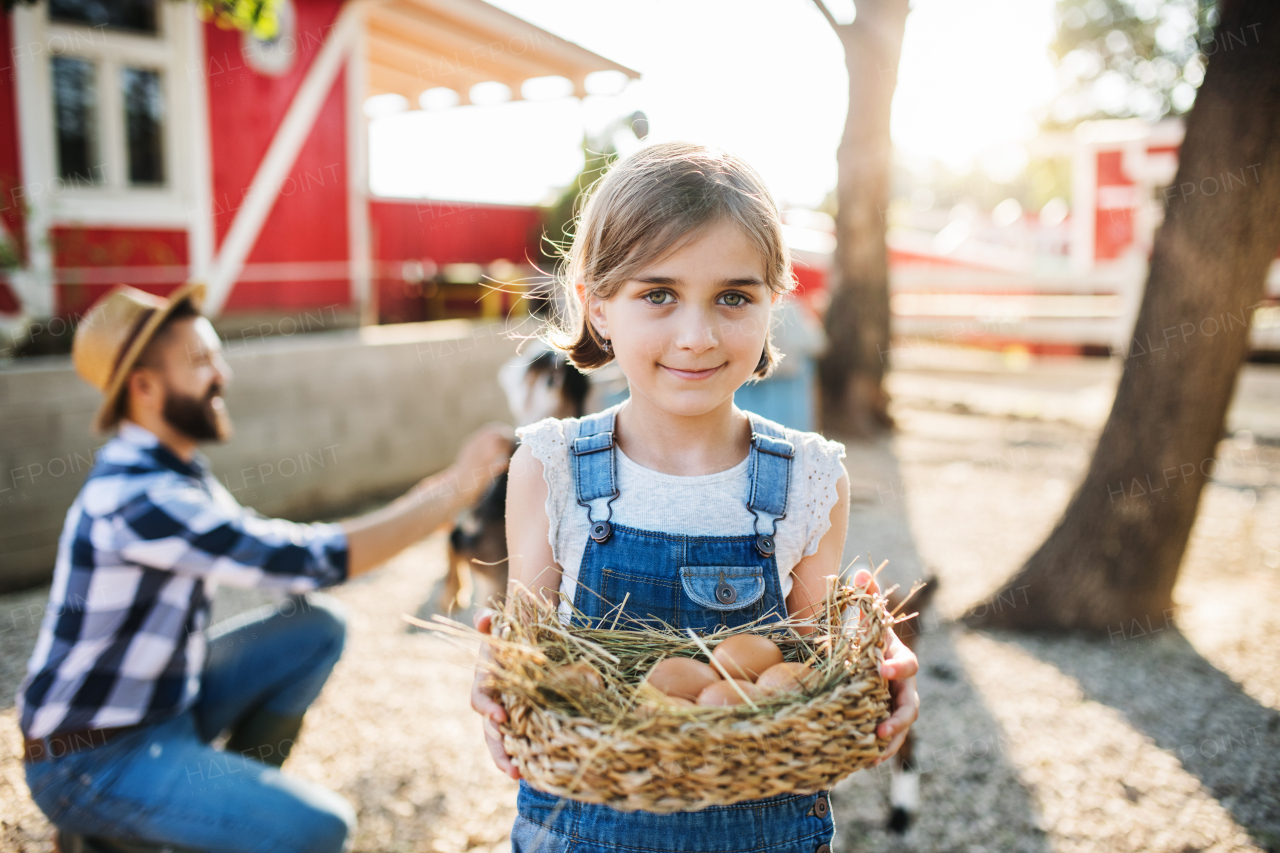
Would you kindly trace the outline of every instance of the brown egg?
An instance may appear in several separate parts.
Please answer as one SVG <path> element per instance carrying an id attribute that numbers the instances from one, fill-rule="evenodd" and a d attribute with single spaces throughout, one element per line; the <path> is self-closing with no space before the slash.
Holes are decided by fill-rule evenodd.
<path id="1" fill-rule="evenodd" d="M 697 704 L 707 706 L 727 706 L 743 704 L 744 700 L 738 691 L 734 689 L 735 684 L 744 693 L 754 701 L 763 697 L 765 693 L 758 686 L 748 681 L 738 680 L 731 682 L 723 680 L 708 685 L 698 696 Z"/>
<path id="2" fill-rule="evenodd" d="M 603 686 L 603 680 L 599 672 L 590 664 L 584 661 L 578 662 L 557 667 L 550 676 L 549 681 L 552 685 L 560 685 L 569 688 L 600 690 Z"/>
<path id="3" fill-rule="evenodd" d="M 757 686 L 768 692 L 799 691 L 805 687 L 804 679 L 814 670 L 808 664 L 792 662 L 785 662 L 774 665 L 760 675 L 756 682 Z"/>
<path id="4" fill-rule="evenodd" d="M 668 695 L 694 701 L 705 687 L 712 682 L 721 680 L 719 674 L 709 665 L 693 659 L 680 657 L 671 657 L 663 660 L 653 667 L 647 678 L 650 684 Z"/>
<path id="5" fill-rule="evenodd" d="M 713 657 L 735 679 L 754 681 L 766 670 L 783 661 L 782 651 L 773 642 L 762 636 L 750 634 L 739 634 L 726 639 L 717 646 L 713 653 Z"/>
<path id="6" fill-rule="evenodd" d="M 670 705 L 677 707 L 694 707 L 696 703 L 695 702 L 680 696 L 668 696 L 667 699 Z"/>

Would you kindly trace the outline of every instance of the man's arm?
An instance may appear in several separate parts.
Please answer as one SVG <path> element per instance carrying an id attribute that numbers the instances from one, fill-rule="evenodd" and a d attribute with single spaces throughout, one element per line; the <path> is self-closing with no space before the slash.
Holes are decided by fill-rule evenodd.
<path id="1" fill-rule="evenodd" d="M 341 523 L 348 542 L 348 579 L 358 576 L 383 563 L 405 548 L 429 535 L 465 508 L 474 504 L 496 476 L 506 469 L 512 452 L 512 430 L 504 424 L 489 424 L 468 438 L 453 465 L 441 472 L 425 479 L 403 496 L 382 508 Z"/>
<path id="2" fill-rule="evenodd" d="M 340 523 L 301 524 L 281 519 L 263 518 L 239 506 L 233 499 L 217 500 L 185 476 L 165 476 L 119 509 L 119 527 L 101 534 L 112 537 L 121 556 L 138 565 L 190 575 L 211 577 L 234 587 L 276 587 L 295 592 L 334 585 L 365 572 L 434 531 L 477 497 L 508 463 L 510 427 L 493 424 L 470 436 L 451 468 L 426 479 L 406 495 L 380 510 Z"/>

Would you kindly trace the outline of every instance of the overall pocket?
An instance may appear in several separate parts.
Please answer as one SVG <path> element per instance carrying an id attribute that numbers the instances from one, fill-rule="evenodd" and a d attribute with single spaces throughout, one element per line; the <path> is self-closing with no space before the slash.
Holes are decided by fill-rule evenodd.
<path id="1" fill-rule="evenodd" d="M 677 628 L 691 627 L 700 632 L 709 632 L 725 627 L 733 628 L 746 624 L 760 617 L 766 585 L 763 566 L 680 566 L 680 582 L 686 601 L 682 602 Z"/>
<path id="2" fill-rule="evenodd" d="M 649 574 L 641 571 L 605 566 L 600 573 L 600 590 L 593 592 L 580 588 L 580 594 L 586 597 L 580 608 L 594 617 L 597 627 L 617 627 L 625 630 L 641 628 L 660 629 L 666 626 L 677 626 L 681 594 L 680 584 L 674 577 Z"/>

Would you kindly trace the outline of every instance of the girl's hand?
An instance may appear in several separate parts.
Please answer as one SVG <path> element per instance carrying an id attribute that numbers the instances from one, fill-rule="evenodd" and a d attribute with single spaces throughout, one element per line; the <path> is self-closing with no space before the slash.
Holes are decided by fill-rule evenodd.
<path id="1" fill-rule="evenodd" d="M 512 779 L 520 779 L 519 771 L 506 752 L 501 733 L 497 729 L 498 724 L 506 721 L 507 717 L 504 707 L 491 691 L 488 682 L 488 673 L 483 666 L 478 664 L 471 694 L 471 708 L 482 716 L 486 744 L 497 767 Z M 476 612 L 473 624 L 478 631 L 487 634 L 491 632 L 493 611 L 486 608 Z M 493 658 L 489 644 L 484 642 L 479 653 L 486 660 Z"/>
<path id="2" fill-rule="evenodd" d="M 881 674 L 888 679 L 893 704 L 891 716 L 877 727 L 877 733 L 880 737 L 891 739 L 884 753 L 872 766 L 878 765 L 895 754 L 902 745 L 911 726 L 918 717 L 919 703 L 915 677 L 918 671 L 918 660 L 914 654 L 890 628 L 886 656 L 880 667 Z M 853 580 L 854 585 L 865 587 L 872 593 L 879 592 L 878 585 L 869 571 L 863 569 L 856 573 Z"/>

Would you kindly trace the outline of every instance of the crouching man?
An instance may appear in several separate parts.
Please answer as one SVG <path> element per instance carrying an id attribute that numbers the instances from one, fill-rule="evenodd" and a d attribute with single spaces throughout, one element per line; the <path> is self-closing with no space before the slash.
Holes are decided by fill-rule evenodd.
<path id="1" fill-rule="evenodd" d="M 105 394 L 96 427 L 115 430 L 65 519 L 47 611 L 17 699 L 27 780 L 35 800 L 59 830 L 62 850 L 340 851 L 353 830 L 355 813 L 340 795 L 278 770 L 344 646 L 344 621 L 334 604 L 307 592 L 357 577 L 433 531 L 478 498 L 512 453 L 509 428 L 489 425 L 469 438 L 453 465 L 381 510 L 340 523 L 306 524 L 263 518 L 239 505 L 211 473 L 196 445 L 229 438 L 231 424 L 220 393 L 231 376 L 212 326 L 199 313 L 204 288 L 194 283 L 163 300 L 131 288 L 118 288 L 94 306 L 76 331 L 72 359 L 78 373 Z M 280 605 L 207 631 L 211 597 L 218 583 L 285 590 L 292 595 Z M 229 733 L 223 750 L 211 743 Z"/>

